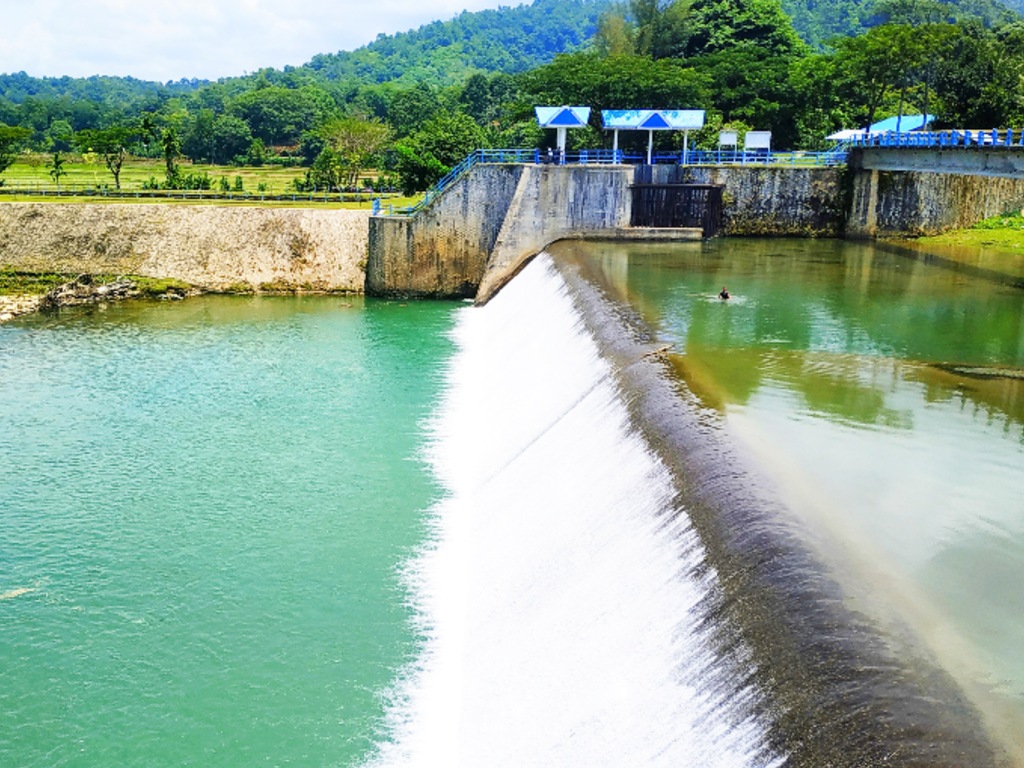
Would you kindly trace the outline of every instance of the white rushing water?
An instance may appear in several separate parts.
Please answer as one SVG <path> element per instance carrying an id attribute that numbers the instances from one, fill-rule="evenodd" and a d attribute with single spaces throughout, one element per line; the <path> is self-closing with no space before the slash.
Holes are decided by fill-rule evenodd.
<path id="1" fill-rule="evenodd" d="M 702 635 L 698 605 L 713 585 L 714 574 L 694 575 L 704 555 L 685 515 L 674 508 L 670 475 L 631 426 L 618 389 L 549 258 L 542 254 L 485 307 L 463 309 L 453 336 L 458 349 L 447 375 L 447 390 L 432 427 L 431 463 L 447 494 L 432 511 L 433 542 L 409 567 L 408 574 L 425 643 L 420 660 L 394 692 L 389 737 L 371 763 L 376 766 L 670 766 L 735 767 L 768 765 L 764 727 L 747 713 L 755 692 L 715 681 L 741 679 L 747 670 L 726 668 Z"/>

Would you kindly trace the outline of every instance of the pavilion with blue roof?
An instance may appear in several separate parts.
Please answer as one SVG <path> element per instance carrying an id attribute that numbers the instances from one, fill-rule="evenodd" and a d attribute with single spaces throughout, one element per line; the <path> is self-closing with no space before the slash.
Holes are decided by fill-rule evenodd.
<path id="1" fill-rule="evenodd" d="M 560 156 L 564 157 L 567 133 L 567 129 L 587 127 L 591 111 L 591 107 L 571 106 L 550 107 L 542 106 L 536 106 L 535 111 L 538 123 L 541 128 L 555 128 L 557 132 L 557 145 Z"/>
<path id="2" fill-rule="evenodd" d="M 646 130 L 649 134 L 647 157 L 648 164 L 652 163 L 653 145 L 653 132 L 657 130 L 669 130 L 684 132 L 683 162 L 685 163 L 688 144 L 688 133 L 692 130 L 698 130 L 704 126 L 705 110 L 684 110 L 646 109 L 644 110 L 601 110 L 604 129 L 614 131 L 613 150 L 617 157 L 618 149 L 618 134 L 620 130 Z"/>

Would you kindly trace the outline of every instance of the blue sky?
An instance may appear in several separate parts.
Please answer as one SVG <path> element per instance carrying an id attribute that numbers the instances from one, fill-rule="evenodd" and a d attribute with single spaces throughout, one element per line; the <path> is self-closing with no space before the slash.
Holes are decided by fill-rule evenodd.
<path id="1" fill-rule="evenodd" d="M 252 72 L 260 68 L 304 64 L 315 54 L 354 49 L 373 40 L 380 33 L 402 32 L 434 20 L 448 20 L 462 11 L 518 5 L 522 0 L 18 0 L 4 3 L 0 52 L 0 73 L 24 71 L 35 76 L 131 75 L 142 79 L 163 81 L 194 77 L 212 79 Z"/>

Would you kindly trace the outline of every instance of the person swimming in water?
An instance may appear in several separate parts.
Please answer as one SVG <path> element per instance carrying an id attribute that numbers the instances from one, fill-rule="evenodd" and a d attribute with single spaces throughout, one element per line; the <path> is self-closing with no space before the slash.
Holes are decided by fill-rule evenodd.
<path id="1" fill-rule="evenodd" d="M 724 285 L 722 289 L 718 296 L 721 300 L 726 300 L 730 299 L 730 294 L 727 289 Z"/>

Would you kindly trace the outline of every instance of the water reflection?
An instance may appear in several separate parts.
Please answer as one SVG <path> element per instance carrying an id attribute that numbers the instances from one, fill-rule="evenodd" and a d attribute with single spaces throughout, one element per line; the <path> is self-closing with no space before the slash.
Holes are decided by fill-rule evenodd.
<path id="1" fill-rule="evenodd" d="M 927 385 L 930 401 L 968 397 L 1018 423 L 1024 422 L 1024 292 L 1005 281 L 987 280 L 939 264 L 905 249 L 891 253 L 868 244 L 833 241 L 721 240 L 708 243 L 667 246 L 658 244 L 586 244 L 585 249 L 610 289 L 637 307 L 683 357 L 675 362 L 681 374 L 710 405 L 745 404 L 758 388 L 772 382 L 803 393 L 806 405 L 852 421 L 890 424 L 894 414 L 882 404 L 889 377 L 901 377 Z M 880 361 L 899 361 L 899 370 L 892 369 L 864 375 Z M 727 302 L 716 298 L 721 285 L 729 285 L 733 298 Z M 993 275 L 1012 275 L 1017 263 L 1012 259 L 1007 272 L 985 267 Z M 557 249 L 567 252 L 583 246 L 561 243 Z"/>
<path id="2" fill-rule="evenodd" d="M 882 621 L 907 622 L 982 709 L 990 727 L 1018 750 L 1013 759 L 1024 766 L 1024 658 L 1019 650 L 1024 631 L 1024 501 L 1024 297 L 1024 265 L 1019 256 L 946 252 L 940 258 L 906 249 L 836 241 L 722 240 L 701 244 L 558 244 L 553 251 L 578 263 L 616 299 L 628 301 L 671 349 L 670 363 L 687 388 L 722 415 L 724 427 L 767 472 L 808 537 L 845 585 L 852 605 Z M 716 297 L 724 284 L 735 297 L 727 302 Z"/>

